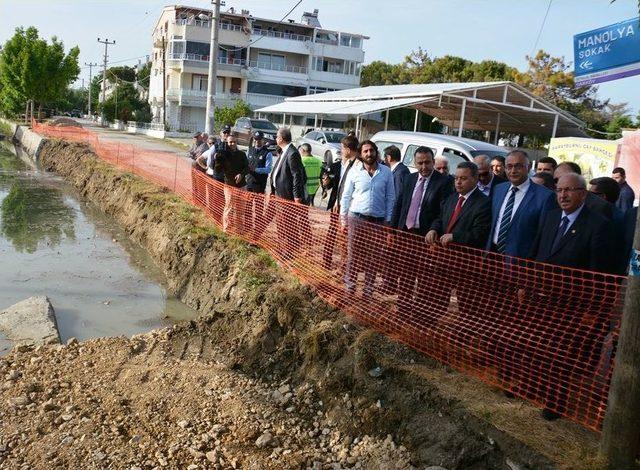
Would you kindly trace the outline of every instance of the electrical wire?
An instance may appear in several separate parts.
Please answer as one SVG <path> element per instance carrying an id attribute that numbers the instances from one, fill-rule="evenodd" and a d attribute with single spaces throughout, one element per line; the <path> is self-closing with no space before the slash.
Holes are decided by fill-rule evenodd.
<path id="1" fill-rule="evenodd" d="M 545 14 L 541 25 L 539 30 L 533 47 L 531 53 L 531 57 L 534 57 L 540 38 L 546 22 L 550 9 L 553 0 L 549 0 Z"/>

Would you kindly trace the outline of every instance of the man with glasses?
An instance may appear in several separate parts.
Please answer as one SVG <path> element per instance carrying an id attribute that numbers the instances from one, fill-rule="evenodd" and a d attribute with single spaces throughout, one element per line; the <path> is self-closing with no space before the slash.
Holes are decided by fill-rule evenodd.
<path id="1" fill-rule="evenodd" d="M 493 191 L 497 185 L 508 180 L 494 174 L 491 167 L 491 158 L 487 155 L 479 155 L 474 158 L 474 162 L 478 168 L 478 181 L 477 186 L 481 193 L 490 198 L 492 197 Z"/>
<path id="2" fill-rule="evenodd" d="M 569 393 L 568 383 L 585 378 L 573 378 L 574 375 L 592 375 L 599 358 L 599 348 L 606 333 L 607 312 L 591 311 L 581 303 L 581 297 L 575 293 L 575 286 L 559 283 L 548 288 L 542 293 L 530 292 L 532 308 L 543 305 L 545 311 L 564 312 L 555 317 L 552 325 L 540 324 L 538 337 L 545 338 L 544 344 L 548 346 L 537 351 L 541 356 L 539 377 L 548 377 L 540 383 L 542 395 L 546 405 L 542 415 L 547 420 L 557 419 L 565 412 Z M 557 200 L 560 207 L 544 214 L 530 256 L 540 262 L 591 271 L 606 272 L 610 270 L 611 251 L 607 233 L 608 220 L 600 215 L 591 211 L 585 203 L 588 194 L 585 180 L 581 175 L 570 173 L 559 178 L 556 188 Z M 568 371 L 566 366 L 569 361 L 576 363 L 576 367 Z M 533 317 L 537 317 L 534 310 L 530 312 Z"/>
<path id="3" fill-rule="evenodd" d="M 529 177 L 530 162 L 527 153 L 521 150 L 514 150 L 507 155 L 505 168 L 509 182 L 500 184 L 496 187 L 492 200 L 492 226 L 486 249 L 506 255 L 524 258 L 529 255 L 534 235 L 537 231 L 542 214 L 547 211 L 557 206 L 553 192 L 542 186 L 532 182 Z"/>

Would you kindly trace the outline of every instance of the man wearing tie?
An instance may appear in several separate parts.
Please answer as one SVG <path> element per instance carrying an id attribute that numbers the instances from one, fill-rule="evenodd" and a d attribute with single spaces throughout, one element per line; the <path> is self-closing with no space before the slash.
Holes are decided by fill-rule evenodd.
<path id="1" fill-rule="evenodd" d="M 478 248 L 483 248 L 490 229 L 491 217 L 490 200 L 477 188 L 478 178 L 478 168 L 474 163 L 465 161 L 458 165 L 455 176 L 455 186 L 456 192 L 450 195 L 443 203 L 441 213 L 432 224 L 430 230 L 425 237 L 427 244 L 434 246 L 440 243 L 445 249 L 452 243 Z M 470 310 L 467 306 L 472 295 L 470 284 L 466 279 L 473 279 L 474 275 L 465 264 L 452 266 L 450 257 L 444 256 L 433 256 L 433 264 L 437 266 L 437 276 L 438 288 L 430 291 L 430 300 L 439 306 L 436 313 L 432 316 L 433 324 L 447 312 L 451 291 L 455 288 L 458 301 L 459 316 L 467 315 Z"/>
<path id="2" fill-rule="evenodd" d="M 326 190 L 331 189 L 327 209 L 330 213 L 330 222 L 323 250 L 323 267 L 328 270 L 330 269 L 334 251 L 339 224 L 340 202 L 343 193 L 345 180 L 358 156 L 357 148 L 359 144 L 356 136 L 346 136 L 341 141 L 341 161 L 335 162 L 331 164 L 329 171 L 324 174 L 321 180 L 323 189 Z"/>
<path id="3" fill-rule="evenodd" d="M 489 238 L 485 249 L 506 255 L 524 258 L 528 256 L 533 242 L 534 235 L 537 231 L 542 214 L 551 209 L 557 207 L 554 194 L 546 188 L 530 181 L 528 174 L 531 163 L 525 151 L 515 150 L 508 154 L 505 166 L 509 182 L 500 184 L 496 187 L 492 200 L 492 224 Z"/>
<path id="4" fill-rule="evenodd" d="M 548 375 L 548 379 L 541 383 L 547 406 L 543 412 L 543 417 L 549 420 L 556 419 L 567 410 L 568 384 L 572 374 L 586 374 L 585 380 L 595 370 L 599 357 L 599 346 L 607 332 L 608 312 L 587 310 L 575 292 L 575 285 L 568 285 L 561 282 L 542 292 L 528 292 L 531 314 L 535 315 L 535 306 L 542 306 L 544 311 L 561 312 L 561 315 L 555 315 L 552 322 L 546 322 L 543 314 L 536 316 L 544 321 L 537 325 L 536 337 L 551 338 L 544 343 L 549 346 L 538 350 L 543 355 L 540 367 L 540 376 Z M 583 176 L 571 173 L 559 178 L 556 189 L 557 197 L 560 208 L 548 212 L 544 215 L 531 252 L 531 258 L 540 262 L 591 271 L 606 272 L 611 270 L 611 249 L 608 236 L 609 221 L 599 214 L 590 210 L 586 203 L 587 189 Z M 575 371 L 565 369 L 567 360 L 578 364 Z M 578 279 L 582 272 L 575 272 L 574 278 Z M 557 358 L 559 350 L 565 360 Z M 524 353 L 525 361 L 528 354 Z"/>
<path id="5" fill-rule="evenodd" d="M 276 143 L 282 151 L 281 155 L 273 165 L 273 169 L 269 176 L 268 186 L 270 187 L 271 193 L 282 199 L 295 202 L 295 205 L 286 204 L 282 201 L 277 201 L 276 223 L 280 245 L 281 256 L 287 260 L 292 259 L 295 252 L 304 244 L 311 244 L 311 233 L 306 230 L 299 234 L 295 227 L 308 226 L 308 207 L 301 204 L 305 199 L 305 192 L 306 176 L 300 154 L 296 148 L 291 142 L 291 131 L 286 128 L 280 128 L 276 135 Z M 301 223 L 300 218 L 307 218 L 307 224 Z M 270 216 L 264 223 L 269 224 Z M 268 208 L 267 213 L 273 214 Z M 267 205 L 273 206 L 273 201 Z"/>
<path id="6" fill-rule="evenodd" d="M 406 178 L 404 186 L 395 205 L 391 226 L 424 237 L 440 213 L 441 203 L 453 190 L 447 177 L 434 170 L 434 155 L 432 150 L 425 146 L 421 146 L 416 149 L 414 156 L 414 164 L 418 171 Z M 399 312 L 404 313 L 412 312 L 419 314 L 418 310 L 425 310 L 428 306 L 428 294 L 425 279 L 429 274 L 430 265 L 425 254 L 421 251 L 420 253 L 409 252 L 405 249 L 398 249 L 399 265 L 403 266 L 403 272 L 398 274 L 400 281 L 398 304 Z"/>

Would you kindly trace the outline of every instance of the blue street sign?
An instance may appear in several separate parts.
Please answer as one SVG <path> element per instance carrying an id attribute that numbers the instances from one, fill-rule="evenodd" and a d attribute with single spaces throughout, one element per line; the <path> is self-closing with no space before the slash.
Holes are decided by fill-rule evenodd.
<path id="1" fill-rule="evenodd" d="M 594 84 L 640 74 L 640 18 L 636 18 L 594 30 L 574 35 L 574 73 L 577 86 Z"/>

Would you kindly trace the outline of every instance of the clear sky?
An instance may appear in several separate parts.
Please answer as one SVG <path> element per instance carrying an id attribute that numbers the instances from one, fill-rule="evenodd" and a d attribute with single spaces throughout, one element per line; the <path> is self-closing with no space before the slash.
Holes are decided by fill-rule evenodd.
<path id="1" fill-rule="evenodd" d="M 492 59 L 505 62 L 522 70 L 526 68 L 525 55 L 531 54 L 548 5 L 548 0 L 401 0 L 395 1 L 367 0 L 303 0 L 288 18 L 299 20 L 302 12 L 318 8 L 320 22 L 325 28 L 362 33 L 371 37 L 365 44 L 365 61 L 382 60 L 395 63 L 420 46 L 433 57 L 451 54 L 473 60 Z M 154 0 L 0 0 L 0 42 L 4 43 L 18 26 L 36 26 L 43 37 L 59 36 L 67 47 L 79 45 L 81 62 L 102 62 L 103 46 L 97 43 L 97 37 L 115 39 L 117 44 L 109 48 L 110 61 L 133 65 L 137 58 L 151 53 L 151 32 L 162 8 L 170 2 Z M 638 16 L 637 0 L 617 0 L 612 4 L 607 0 L 553 0 L 537 47 L 572 61 L 572 35 Z M 640 110 L 640 75 L 600 85 L 599 96 L 617 102 L 628 102 L 634 115 Z M 249 9 L 254 16 L 280 19 L 298 0 L 227 0 L 224 8 Z M 210 0 L 184 0 L 181 4 L 206 8 L 212 7 Z M 88 68 L 83 68 L 81 76 L 88 80 Z"/>

